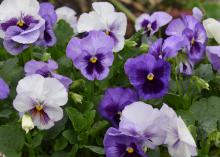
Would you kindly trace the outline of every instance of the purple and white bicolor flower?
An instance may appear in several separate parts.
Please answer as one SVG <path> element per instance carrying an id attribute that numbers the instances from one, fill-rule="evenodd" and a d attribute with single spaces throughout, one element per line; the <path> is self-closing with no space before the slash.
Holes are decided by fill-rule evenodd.
<path id="1" fill-rule="evenodd" d="M 207 46 L 206 51 L 206 53 L 210 63 L 212 64 L 214 70 L 215 69 L 219 74 L 220 72 L 220 46 Z"/>
<path id="2" fill-rule="evenodd" d="M 58 17 L 58 22 L 59 20 L 63 20 L 65 21 L 73 28 L 74 32 L 74 34 L 77 34 L 78 30 L 77 32 L 77 21 L 76 12 L 71 8 L 64 6 L 65 7 L 61 7 L 56 9 L 56 13 Z"/>
<path id="3" fill-rule="evenodd" d="M 167 24 L 172 20 L 172 16 L 165 12 L 159 11 L 157 12 L 155 12 L 151 15 L 145 13 L 141 15 L 136 19 L 135 26 L 136 31 L 144 30 L 148 38 L 149 37 L 153 35 L 153 34 L 157 32 L 160 28 L 161 27 Z"/>
<path id="4" fill-rule="evenodd" d="M 138 100 L 138 97 L 136 93 L 132 89 L 126 88 L 116 87 L 118 88 L 110 88 L 106 90 L 104 96 L 101 101 L 99 108 L 99 111 L 101 115 L 112 123 L 114 127 L 118 127 L 120 120 L 121 113 L 125 106 L 129 105 L 134 102 Z"/>
<path id="5" fill-rule="evenodd" d="M 136 138 L 141 142 L 143 147 L 147 147 L 153 149 L 162 144 L 163 144 L 166 136 L 166 132 L 161 128 L 162 124 L 166 121 L 162 120 L 164 119 L 161 115 L 160 111 L 158 109 L 154 109 L 151 105 L 146 104 L 143 102 L 135 102 L 131 104 L 125 107 L 125 108 L 122 112 L 121 116 L 121 120 L 119 124 L 119 130 L 125 134 Z"/>
<path id="6" fill-rule="evenodd" d="M 145 100 L 156 98 L 160 98 L 164 96 L 168 91 L 169 89 L 169 85 L 171 69 L 170 64 L 162 59 L 156 59 L 153 55 L 149 54 L 144 54 L 135 58 L 131 58 L 126 61 L 124 68 L 127 75 L 131 84 L 133 85 L 138 92 L 139 96 Z"/>
<path id="7" fill-rule="evenodd" d="M 26 77 L 19 81 L 16 91 L 17 91 L 17 95 L 13 103 L 14 108 L 21 113 L 25 114 L 26 113 L 30 115 L 32 119 L 35 126 L 40 129 L 48 129 L 52 127 L 56 121 L 58 121 L 62 119 L 63 115 L 63 111 L 61 107 L 62 106 L 66 104 L 68 100 L 68 94 L 66 88 L 57 79 L 53 78 L 45 78 L 42 76 L 38 74 L 35 74 L 27 76 Z"/>
<path id="8" fill-rule="evenodd" d="M 179 66 L 179 72 L 182 74 L 189 76 L 193 74 L 194 63 L 189 60 L 185 60 L 181 62 Z"/>
<path id="9" fill-rule="evenodd" d="M 50 3 L 41 3 L 40 6 L 39 14 L 45 21 L 45 28 L 46 29 L 42 30 L 41 35 L 37 42 L 36 43 L 37 45 L 47 47 L 51 47 L 55 45 L 56 43 L 56 37 L 53 29 L 57 21 L 57 15 L 55 11 L 54 6 Z"/>
<path id="10" fill-rule="evenodd" d="M 127 19 L 124 13 L 120 12 L 115 12 L 115 9 L 112 4 L 111 4 L 107 2 L 93 2 L 92 6 L 94 10 L 88 13 L 83 13 L 79 18 L 77 26 L 77 29 L 79 33 L 88 32 L 95 30 L 99 30 L 103 31 L 113 39 L 114 43 L 114 47 L 113 52 L 117 52 L 123 49 L 125 41 L 125 36 L 127 25 Z"/>
<path id="11" fill-rule="evenodd" d="M 44 27 L 45 21 L 38 15 L 39 9 L 40 11 L 40 6 L 37 0 L 22 0 L 22 2 L 19 0 L 5 0 L 1 3 L 0 8 L 0 37 L 4 39 L 3 43 L 5 48 L 10 54 L 15 55 L 19 54 L 20 53 L 25 49 L 29 47 L 29 45 L 35 43 L 41 35 L 41 30 L 45 28 Z"/>
<path id="12" fill-rule="evenodd" d="M 194 62 L 197 62 L 204 58 L 206 45 L 207 37 L 206 32 L 203 26 L 195 17 L 188 15 L 184 16 L 181 17 L 183 18 L 179 18 L 172 21 L 168 26 L 166 32 L 167 35 L 172 36 L 177 36 L 182 37 L 185 41 L 186 45 L 183 47 L 185 48 L 187 53 L 190 60 Z"/>
<path id="13" fill-rule="evenodd" d="M 8 97 L 10 91 L 9 87 L 6 82 L 2 79 L 0 77 L 0 100 L 5 99 Z"/>
<path id="14" fill-rule="evenodd" d="M 184 40 L 180 37 L 176 36 L 171 36 L 164 40 L 161 38 L 156 41 L 150 46 L 149 51 L 148 53 L 152 55 L 157 59 L 159 58 L 161 59 L 165 59 L 177 56 L 179 50 L 181 50 L 184 44 Z"/>
<path id="15" fill-rule="evenodd" d="M 45 77 L 52 77 L 57 79 L 64 85 L 67 90 L 72 82 L 73 81 L 69 78 L 65 76 L 57 74 L 55 71 L 58 69 L 58 64 L 53 60 L 48 60 L 47 64 L 46 62 L 31 60 L 26 63 L 24 67 L 24 70 L 26 74 L 26 76 L 34 74 L 39 74 Z"/>
<path id="16" fill-rule="evenodd" d="M 142 149 L 142 147 L 139 142 L 135 137 L 129 136 L 124 134 L 118 130 L 114 128 L 109 128 L 106 133 L 104 139 L 104 145 L 106 157 L 147 157 L 147 156 Z"/>
<path id="17" fill-rule="evenodd" d="M 191 134 L 186 125 L 182 119 L 182 118 L 177 116 L 174 110 L 165 104 L 164 104 L 160 110 L 161 114 L 166 118 L 163 119 L 166 119 L 166 123 L 164 123 L 163 128 L 166 132 L 166 138 L 164 144 L 167 144 L 169 153 L 172 157 L 186 157 L 197 156 L 197 147 L 195 142 Z"/>
<path id="18" fill-rule="evenodd" d="M 89 80 L 102 80 L 106 78 L 108 76 L 109 72 L 109 68 L 112 64 L 114 59 L 113 49 L 114 45 L 112 38 L 101 31 L 91 31 L 87 36 L 81 39 L 77 38 L 72 38 L 67 47 L 66 54 L 68 58 L 72 59 L 74 66 L 81 71 L 82 75 L 88 79 Z"/>

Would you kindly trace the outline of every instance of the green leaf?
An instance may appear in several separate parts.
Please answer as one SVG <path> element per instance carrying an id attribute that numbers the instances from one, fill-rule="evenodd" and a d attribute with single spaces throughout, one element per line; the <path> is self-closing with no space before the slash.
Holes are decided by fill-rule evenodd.
<path id="1" fill-rule="evenodd" d="M 175 111 L 177 112 L 177 114 L 181 116 L 181 117 L 187 125 L 187 126 L 192 125 L 196 124 L 195 123 L 196 118 L 195 118 L 193 113 L 190 111 L 180 110 Z"/>
<path id="2" fill-rule="evenodd" d="M 32 142 L 32 146 L 35 148 L 39 146 L 41 143 L 43 139 L 43 133 L 41 132 L 37 132 L 37 133 L 33 138 Z"/>
<path id="3" fill-rule="evenodd" d="M 97 154 L 104 155 L 105 154 L 104 149 L 104 148 L 96 146 L 84 146 L 84 148 L 86 148 L 96 153 Z"/>
<path id="4" fill-rule="evenodd" d="M 67 140 L 62 136 L 61 136 L 57 139 L 56 139 L 54 147 L 55 152 L 56 151 L 61 151 L 61 150 L 65 149 L 68 144 Z"/>
<path id="5" fill-rule="evenodd" d="M 75 144 L 77 142 L 77 138 L 74 131 L 71 129 L 67 130 L 65 130 L 62 134 L 69 142 L 71 144 Z"/>
<path id="6" fill-rule="evenodd" d="M 11 157 L 20 157 L 21 155 L 21 150 L 23 147 L 25 141 L 24 140 L 24 133 L 20 128 L 18 125 L 13 124 L 13 125 L 8 126 L 10 125 L 1 126 L 0 129 L 0 152 L 4 153 L 6 156 Z"/>
<path id="7" fill-rule="evenodd" d="M 213 73 L 212 66 L 209 64 L 201 64 L 194 72 L 196 76 L 198 76 L 207 81 L 209 81 L 213 79 Z"/>
<path id="8" fill-rule="evenodd" d="M 0 112 L 0 118 L 9 118 L 12 113 L 12 111 L 8 109 L 6 109 L 1 111 Z"/>
<path id="9" fill-rule="evenodd" d="M 208 133 L 210 133 L 216 130 L 217 128 L 217 124 L 218 120 L 220 123 L 220 98 L 218 97 L 213 96 L 207 99 L 202 99 L 194 103 L 193 104 L 190 109 L 194 115 L 194 116 L 204 130 Z"/>

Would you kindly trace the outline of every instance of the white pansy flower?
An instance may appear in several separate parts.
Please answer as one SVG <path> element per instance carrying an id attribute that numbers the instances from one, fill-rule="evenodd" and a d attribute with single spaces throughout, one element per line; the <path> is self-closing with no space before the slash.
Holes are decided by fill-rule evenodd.
<path id="1" fill-rule="evenodd" d="M 218 43 L 219 45 L 220 43 L 220 28 L 219 30 L 220 26 L 220 22 L 212 18 L 209 18 L 205 20 L 204 19 L 203 24 L 204 26 L 206 31 L 209 38 L 214 38 Z"/>
<path id="2" fill-rule="evenodd" d="M 26 77 L 19 81 L 16 91 L 17 91 L 17 95 L 13 103 L 15 109 L 20 112 L 22 113 L 26 113 L 30 114 L 31 117 L 35 126 L 39 129 L 48 129 L 54 126 L 54 122 L 61 120 L 63 117 L 63 111 L 61 107 L 62 106 L 66 104 L 68 100 L 68 94 L 64 85 L 54 78 L 45 78 L 42 76 L 37 74 L 33 74 L 33 75 L 26 76 Z"/>
<path id="3" fill-rule="evenodd" d="M 92 11 L 88 13 L 83 13 L 79 18 L 77 26 L 77 29 L 79 33 L 88 32 L 94 30 L 100 30 L 106 32 L 114 41 L 114 51 L 117 52 L 123 49 L 125 40 L 125 36 L 127 25 L 127 19 L 124 13 L 120 12 L 115 12 L 113 5 L 107 2 L 96 2 L 92 4 L 94 11 Z"/>

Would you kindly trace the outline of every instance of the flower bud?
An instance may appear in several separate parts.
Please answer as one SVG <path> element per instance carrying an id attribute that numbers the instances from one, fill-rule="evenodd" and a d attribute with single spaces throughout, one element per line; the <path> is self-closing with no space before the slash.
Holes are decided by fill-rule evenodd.
<path id="1" fill-rule="evenodd" d="M 79 94 L 70 92 L 70 95 L 73 101 L 77 104 L 80 103 L 78 104 L 82 104 L 83 96 Z"/>
<path id="2" fill-rule="evenodd" d="M 34 125 L 32 119 L 28 114 L 24 114 L 22 118 L 22 129 L 26 131 L 26 135 L 30 130 L 34 129 Z"/>
<path id="3" fill-rule="evenodd" d="M 194 76 L 193 75 L 192 80 L 195 81 L 196 85 L 199 89 L 204 89 L 209 90 L 209 84 L 204 80 L 203 79 L 196 76 Z"/>

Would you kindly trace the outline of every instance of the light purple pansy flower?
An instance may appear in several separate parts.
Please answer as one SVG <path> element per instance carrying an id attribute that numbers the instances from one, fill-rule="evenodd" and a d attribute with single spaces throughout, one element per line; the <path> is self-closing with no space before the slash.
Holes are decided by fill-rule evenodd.
<path id="1" fill-rule="evenodd" d="M 210 63 L 212 64 L 214 69 L 220 73 L 220 46 L 207 46 L 206 51 L 206 53 Z"/>
<path id="2" fill-rule="evenodd" d="M 174 110 L 165 104 L 164 104 L 160 110 L 160 111 L 163 116 L 165 120 L 166 118 L 166 123 L 162 124 L 164 126 L 162 127 L 166 132 L 166 138 L 164 144 L 167 144 L 169 153 L 172 157 L 186 157 L 197 156 L 197 147 L 195 142 L 191 134 L 186 125 L 182 119 L 182 118 L 177 116 Z"/>
<path id="3" fill-rule="evenodd" d="M 172 20 L 172 16 L 165 12 L 159 11 L 160 12 L 155 12 L 151 15 L 145 13 L 139 16 L 136 21 L 135 23 L 135 27 L 136 31 L 138 31 L 142 29 L 144 30 L 148 37 L 151 36 L 159 30 L 159 28 L 167 24 Z"/>
<path id="4" fill-rule="evenodd" d="M 53 5 L 49 3 L 41 3 L 40 6 L 39 14 L 45 21 L 45 28 L 42 32 L 40 38 L 37 42 L 36 44 L 40 46 L 46 46 L 50 47 L 55 45 L 56 41 L 56 37 L 53 29 L 57 21 L 57 15 L 56 13 Z"/>
<path id="5" fill-rule="evenodd" d="M 203 57 L 204 59 L 207 37 L 206 32 L 203 26 L 195 17 L 188 15 L 184 16 L 181 17 L 183 18 L 179 18 L 172 21 L 168 26 L 167 31 L 166 29 L 166 34 L 170 36 L 179 36 L 183 38 L 184 38 L 186 45 L 184 46 L 188 55 L 190 60 L 194 62 L 200 61 Z"/>
<path id="6" fill-rule="evenodd" d="M 192 9 L 193 15 L 198 21 L 202 21 L 203 15 L 202 11 L 197 7 L 195 7 Z"/>
<path id="7" fill-rule="evenodd" d="M 106 133 L 104 139 L 104 145 L 106 157 L 147 157 L 147 156 L 142 149 L 142 147 L 137 139 L 131 136 L 128 136 L 124 134 L 118 130 L 114 128 L 109 128 Z"/>
<path id="8" fill-rule="evenodd" d="M 113 50 L 114 52 L 118 52 L 123 49 L 125 41 L 125 37 L 127 26 L 127 19 L 124 13 L 120 12 L 116 12 L 114 7 L 111 3 L 107 2 L 94 2 L 91 7 L 95 10 L 88 13 L 83 13 L 79 18 L 77 25 L 77 29 L 79 33 L 87 32 L 96 30 L 97 31 L 103 31 L 113 39 L 114 45 Z"/>
<path id="9" fill-rule="evenodd" d="M 0 99 L 6 99 L 8 96 L 10 91 L 9 87 L 4 80 L 0 78 Z"/>
<path id="10" fill-rule="evenodd" d="M 184 40 L 180 37 L 176 36 L 171 36 L 164 40 L 161 38 L 156 41 L 150 46 L 149 51 L 148 53 L 153 55 L 156 59 L 161 58 L 161 59 L 165 59 L 169 58 L 174 57 L 177 55 L 179 50 L 181 50 L 184 44 Z"/>
<path id="11" fill-rule="evenodd" d="M 179 66 L 179 72 L 185 75 L 188 75 L 189 76 L 193 74 L 194 63 L 193 63 L 189 60 L 184 60 L 186 61 L 182 61 Z"/>
<path id="12" fill-rule="evenodd" d="M 55 73 L 55 69 L 56 70 L 58 69 L 58 65 L 55 61 L 51 60 L 48 60 L 47 64 L 46 62 L 31 60 L 25 64 L 24 70 L 26 74 L 26 76 L 34 74 L 39 74 L 45 77 L 53 77 L 57 79 L 68 89 L 70 84 L 72 83 L 72 80 L 69 78 L 65 76 Z"/>
<path id="13" fill-rule="evenodd" d="M 30 44 L 32 44 L 37 41 L 40 36 L 41 32 L 41 30 L 45 28 L 44 27 L 45 21 L 38 15 L 39 9 L 39 3 L 35 0 L 23 0 L 21 4 L 21 0 L 5 0 L 1 3 L 0 8 L 0 28 L 1 32 L 0 33 L 0 37 L 4 39 L 3 43 L 5 48 L 10 54 L 15 55 L 21 53 L 24 49 L 28 48 Z"/>
<path id="14" fill-rule="evenodd" d="M 102 100 L 100 104 L 99 111 L 101 115 L 112 123 L 114 127 L 118 127 L 120 121 L 120 117 L 121 113 L 125 106 L 126 106 L 138 100 L 138 97 L 136 93 L 131 89 L 127 88 L 122 88 L 118 87 L 116 88 L 111 88 L 107 89 Z"/>
<path id="15" fill-rule="evenodd" d="M 66 104 L 68 100 L 68 94 L 66 88 L 57 79 L 53 78 L 45 78 L 42 76 L 38 74 L 34 74 L 32 75 L 26 76 L 26 77 L 19 81 L 18 85 L 16 89 L 17 93 L 17 95 L 13 103 L 14 108 L 21 113 L 25 113 L 29 114 L 32 118 L 34 125 L 38 127 L 38 129 L 48 129 L 52 127 L 56 121 L 58 121 L 62 119 L 63 115 L 63 111 L 61 107 L 62 106 Z"/>
<path id="16" fill-rule="evenodd" d="M 125 68 L 125 72 L 129 78 L 130 82 L 135 88 L 138 92 L 139 96 L 145 100 L 162 97 L 168 92 L 169 86 L 170 75 L 171 71 L 170 64 L 162 59 L 156 59 L 153 55 L 149 54 L 144 54 L 135 58 L 131 58 L 126 61 L 124 68 Z"/>
<path id="17" fill-rule="evenodd" d="M 89 80 L 102 80 L 106 78 L 108 76 L 109 72 L 109 68 L 112 64 L 114 59 L 113 49 L 114 45 L 113 39 L 104 33 L 105 32 L 99 31 L 91 31 L 87 36 L 81 39 L 77 38 L 72 38 L 67 47 L 66 54 L 67 52 L 67 57 L 72 59 L 74 66 L 81 71 L 82 75 L 88 79 Z"/>
<path id="18" fill-rule="evenodd" d="M 157 146 L 163 144 L 166 136 L 166 132 L 161 128 L 163 123 L 166 122 L 162 119 L 164 119 L 161 115 L 160 111 L 158 109 L 154 109 L 151 105 L 146 104 L 143 102 L 135 102 L 131 104 L 125 107 L 125 108 L 122 112 L 121 116 L 121 120 L 119 124 L 119 130 L 125 134 L 131 136 L 135 137 L 141 141 L 143 147 L 146 146 L 149 148 L 153 149 Z"/>

